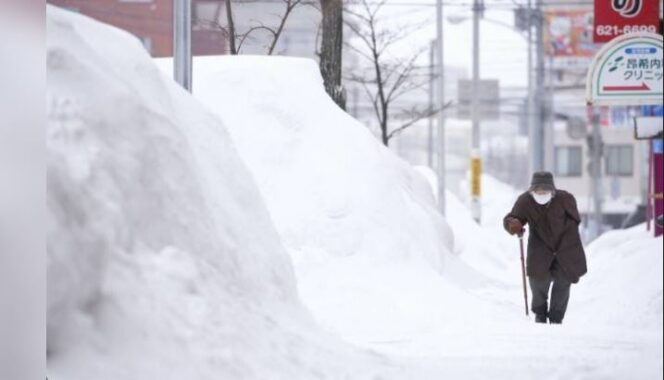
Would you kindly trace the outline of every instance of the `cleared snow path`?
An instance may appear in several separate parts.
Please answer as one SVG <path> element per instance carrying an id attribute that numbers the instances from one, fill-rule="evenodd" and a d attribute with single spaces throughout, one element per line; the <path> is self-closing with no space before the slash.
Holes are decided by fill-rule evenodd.
<path id="1" fill-rule="evenodd" d="M 430 368 L 431 378 L 476 379 L 662 379 L 662 239 L 653 239 L 642 225 L 631 230 L 609 233 L 590 246 L 588 252 L 590 273 L 573 287 L 567 318 L 562 326 L 540 325 L 525 317 L 520 277 L 518 241 L 502 232 L 500 218 L 517 194 L 494 180 L 487 176 L 488 187 L 497 190 L 485 201 L 485 221 L 481 227 L 476 225 L 461 202 L 449 193 L 449 219 L 455 234 L 458 258 L 450 259 L 442 276 L 421 265 L 398 265 L 381 267 L 369 262 L 317 262 L 309 257 L 296 256 L 295 265 L 302 297 L 320 321 L 330 329 L 339 332 L 346 340 L 391 356 L 406 357 L 419 365 Z M 352 297 L 339 296 L 346 292 L 352 293 Z"/>

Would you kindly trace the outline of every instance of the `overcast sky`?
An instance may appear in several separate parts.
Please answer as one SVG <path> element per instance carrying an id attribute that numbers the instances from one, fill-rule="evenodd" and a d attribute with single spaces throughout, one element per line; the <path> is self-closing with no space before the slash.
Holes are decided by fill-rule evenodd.
<path id="1" fill-rule="evenodd" d="M 513 87 L 525 87 L 527 82 L 526 74 L 527 62 L 526 40 L 524 35 L 510 28 L 490 22 L 492 19 L 513 26 L 513 2 L 503 0 L 489 0 L 486 4 L 485 20 L 480 23 L 480 69 L 482 78 L 500 79 L 502 86 Z M 470 77 L 472 67 L 472 23 L 471 0 L 444 0 L 444 13 L 445 17 L 444 28 L 445 55 L 444 59 L 446 66 L 454 66 L 464 68 Z M 434 0 L 389 0 L 382 13 L 382 19 L 391 26 L 398 27 L 405 24 L 419 23 L 426 25 L 398 47 L 405 54 L 410 50 L 425 46 L 435 37 L 435 13 L 436 9 Z M 464 17 L 466 21 L 451 23 L 448 18 L 460 19 Z M 422 58 L 424 65 L 429 59 L 425 53 Z"/>

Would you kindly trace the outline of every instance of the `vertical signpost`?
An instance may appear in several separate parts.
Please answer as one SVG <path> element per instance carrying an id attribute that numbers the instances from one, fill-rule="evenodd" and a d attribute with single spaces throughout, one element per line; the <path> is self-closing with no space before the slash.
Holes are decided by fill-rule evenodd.
<path id="1" fill-rule="evenodd" d="M 173 47 L 174 69 L 174 80 L 189 92 L 192 88 L 192 62 L 191 39 L 191 0 L 173 0 Z"/>
<path id="2" fill-rule="evenodd" d="M 473 218 L 479 223 L 481 219 L 481 184 L 482 166 L 479 142 L 479 123 L 483 120 L 498 120 L 500 117 L 500 102 L 496 100 L 500 99 L 500 88 L 499 81 L 490 79 L 484 80 L 478 79 L 476 85 L 478 89 L 476 93 L 475 89 L 474 80 L 462 80 L 458 80 L 458 96 L 457 117 L 460 119 L 473 120 L 473 142 L 471 150 L 470 175 L 471 199 L 472 202 L 471 207 Z"/>
<path id="3" fill-rule="evenodd" d="M 473 154 L 471 158 L 471 196 L 474 201 L 480 199 L 481 195 L 481 182 L 482 164 L 481 159 L 478 154 Z M 479 215 L 477 220 L 479 223 Z"/>
<path id="4" fill-rule="evenodd" d="M 483 13 L 484 7 L 483 0 L 473 0 L 473 49 L 472 90 L 473 96 L 471 100 L 472 107 L 471 118 L 472 129 L 471 144 L 471 182 L 479 184 L 481 181 L 481 164 L 480 141 L 480 118 L 479 109 L 480 105 L 479 98 L 480 68 L 480 19 Z M 478 184 L 477 189 L 477 193 L 471 191 L 471 213 L 475 221 L 480 223 L 481 219 L 481 198 L 480 187 Z M 476 162 L 480 162 L 479 166 Z"/>
<path id="5" fill-rule="evenodd" d="M 438 113 L 438 165 L 437 169 L 438 175 L 438 194 L 439 208 L 442 214 L 446 216 L 446 156 L 445 133 L 445 116 L 443 108 L 445 100 L 444 53 L 443 16 L 443 4 L 442 0 L 437 0 L 437 26 L 436 51 L 435 49 L 438 72 L 437 86 L 438 90 L 438 96 L 437 101 L 441 109 Z"/>

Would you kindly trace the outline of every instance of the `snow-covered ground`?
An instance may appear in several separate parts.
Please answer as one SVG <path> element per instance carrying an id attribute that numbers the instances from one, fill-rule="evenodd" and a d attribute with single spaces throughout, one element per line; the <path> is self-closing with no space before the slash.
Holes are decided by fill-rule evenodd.
<path id="1" fill-rule="evenodd" d="M 194 95 L 225 121 L 234 141 L 257 181 L 280 235 L 292 256 L 301 297 L 321 325 L 350 342 L 391 355 L 404 356 L 429 369 L 429 378 L 486 378 L 488 372 L 496 378 L 522 379 L 541 378 L 621 379 L 630 376 L 646 379 L 662 377 L 662 276 L 661 239 L 656 240 L 637 229 L 625 232 L 624 240 L 642 247 L 626 259 L 614 259 L 633 249 L 630 245 L 608 252 L 603 242 L 613 237 L 610 233 L 589 248 L 590 274 L 574 287 L 568 317 L 563 326 L 539 326 L 524 316 L 518 242 L 502 230 L 502 219 L 520 192 L 488 176 L 484 176 L 483 223 L 479 227 L 470 216 L 464 203 L 449 192 L 447 220 L 455 238 L 437 237 L 423 229 L 430 225 L 429 215 L 430 201 L 404 204 L 408 198 L 392 196 L 395 187 L 425 201 L 436 192 L 434 187 L 426 198 L 420 187 L 404 186 L 404 180 L 415 184 L 410 170 L 384 150 L 361 126 L 338 110 L 324 94 L 315 62 L 290 58 L 232 57 L 207 57 L 194 60 Z M 426 239 L 447 243 L 453 254 L 444 255 L 444 262 L 430 259 L 441 256 Z M 373 236 L 355 249 L 338 249 L 368 233 Z M 416 168 L 427 182 L 435 184 L 435 175 L 425 168 Z M 638 298 L 631 295 L 634 288 L 640 289 Z M 357 223 L 358 217 L 371 223 Z M 159 63 L 167 71 L 168 62 Z"/>
<path id="2" fill-rule="evenodd" d="M 338 109 L 324 93 L 315 63 L 307 60 L 252 57 L 217 57 L 195 60 L 194 98 L 178 87 L 154 65 L 137 40 L 116 29 L 48 7 L 48 91 L 48 362 L 50 379 L 361 379 L 655 379 L 662 378 L 662 240 L 648 236 L 641 227 L 607 234 L 588 247 L 590 274 L 574 287 L 568 317 L 562 326 L 535 325 L 523 312 L 517 240 L 503 233 L 500 220 L 516 197 L 517 191 L 485 175 L 483 225 L 475 224 L 462 201 L 449 194 L 447 222 L 435 210 L 432 173 L 425 168 L 412 168 L 384 148 L 366 129 Z"/>
<path id="3" fill-rule="evenodd" d="M 486 194 L 482 227 L 474 223 L 465 205 L 448 192 L 449 221 L 454 231 L 460 271 L 450 265 L 442 278 L 423 286 L 416 283 L 404 292 L 417 293 L 421 302 L 411 306 L 410 313 L 426 315 L 425 322 L 432 319 L 438 322 L 409 335 L 367 339 L 363 336 L 355 342 L 384 353 L 429 359 L 441 365 L 443 373 L 455 378 L 485 379 L 490 372 L 491 378 L 528 379 L 542 378 L 549 379 L 662 379 L 662 281 L 663 277 L 662 238 L 655 239 L 642 225 L 629 230 L 609 232 L 587 247 L 590 272 L 573 289 L 567 317 L 563 326 L 536 325 L 524 316 L 520 273 L 518 240 L 509 236 L 502 230 L 501 220 L 519 192 L 485 175 L 483 179 Z"/>

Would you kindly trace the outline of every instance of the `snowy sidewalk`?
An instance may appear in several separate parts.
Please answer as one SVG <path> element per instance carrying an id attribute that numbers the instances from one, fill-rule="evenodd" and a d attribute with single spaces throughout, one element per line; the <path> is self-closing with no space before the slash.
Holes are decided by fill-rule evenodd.
<path id="1" fill-rule="evenodd" d="M 424 263 L 415 261 L 389 264 L 358 257 L 339 259 L 320 254 L 294 254 L 294 260 L 301 296 L 321 324 L 354 344 L 368 348 L 427 370 L 428 378 L 499 379 L 658 379 L 662 377 L 662 241 L 651 238 L 640 228 L 607 234 L 588 249 L 590 273 L 574 286 L 567 317 L 563 326 L 537 325 L 524 315 L 517 240 L 503 232 L 500 223 L 501 211 L 516 194 L 504 193 L 487 200 L 485 224 L 481 227 L 474 224 L 464 206 L 451 195 L 449 210 L 458 249 L 456 257 L 447 260 L 442 276 Z M 620 246 L 616 241 L 628 242 Z"/>

